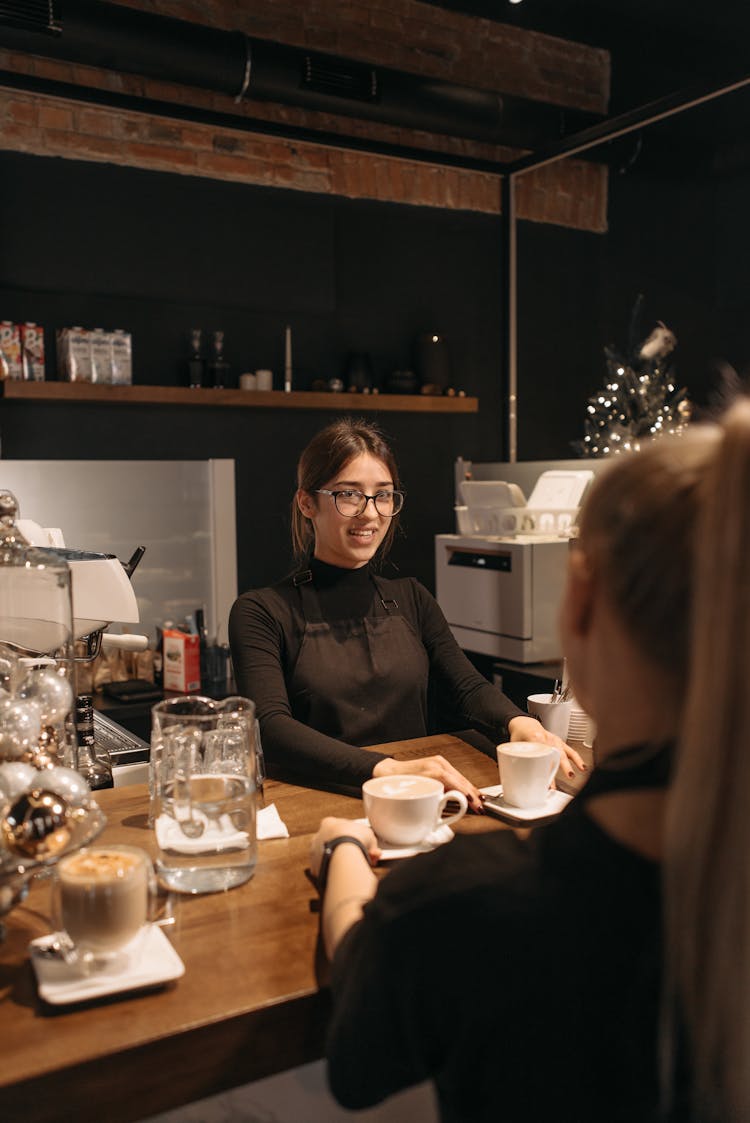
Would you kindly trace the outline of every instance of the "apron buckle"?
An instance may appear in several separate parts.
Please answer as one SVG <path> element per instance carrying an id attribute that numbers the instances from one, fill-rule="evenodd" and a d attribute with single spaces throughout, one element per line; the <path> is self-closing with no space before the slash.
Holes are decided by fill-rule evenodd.
<path id="1" fill-rule="evenodd" d="M 293 586 L 296 588 L 303 584 L 308 583 L 312 581 L 312 573 L 309 568 L 294 575 L 293 580 Z"/>

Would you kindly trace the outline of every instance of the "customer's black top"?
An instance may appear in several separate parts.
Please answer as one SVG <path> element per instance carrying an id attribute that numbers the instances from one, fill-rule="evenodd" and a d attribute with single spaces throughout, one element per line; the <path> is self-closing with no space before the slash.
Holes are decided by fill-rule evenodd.
<path id="1" fill-rule="evenodd" d="M 590 796 L 614 789 L 663 786 L 664 756 L 634 769 L 598 773 L 558 819 L 523 842 L 510 832 L 458 837 L 433 853 L 404 862 L 387 875 L 361 921 L 348 932 L 335 954 L 333 965 L 334 1011 L 327 1048 L 333 1092 L 347 1108 L 364 1108 L 405 1087 L 428 1078 L 435 1080 L 444 1123 L 649 1123 L 657 1118 L 657 1033 L 660 979 L 660 867 L 612 841 L 585 812 Z"/>
<path id="2" fill-rule="evenodd" d="M 382 755 L 361 751 L 363 746 L 428 735 L 427 690 L 429 678 L 460 720 L 495 741 L 507 740 L 507 721 L 523 712 L 479 674 L 459 648 L 436 601 L 416 580 L 374 577 L 369 567 L 342 569 L 311 559 L 308 580 L 289 578 L 274 587 L 248 592 L 239 597 L 230 615 L 230 641 L 238 690 L 256 703 L 269 774 L 308 783 L 359 788 Z"/>

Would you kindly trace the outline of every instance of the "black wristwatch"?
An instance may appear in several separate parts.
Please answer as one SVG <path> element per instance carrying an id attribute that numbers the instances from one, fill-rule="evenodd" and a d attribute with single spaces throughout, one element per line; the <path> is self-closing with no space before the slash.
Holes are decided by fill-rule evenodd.
<path id="1" fill-rule="evenodd" d="M 362 840 L 354 836 L 342 835 L 326 841 L 323 846 L 321 863 L 317 877 L 317 884 L 320 897 L 324 895 L 328 878 L 328 872 L 331 859 L 336 848 L 343 843 L 351 843 L 358 847 L 365 857 L 370 869 L 372 865 L 369 852 Z"/>

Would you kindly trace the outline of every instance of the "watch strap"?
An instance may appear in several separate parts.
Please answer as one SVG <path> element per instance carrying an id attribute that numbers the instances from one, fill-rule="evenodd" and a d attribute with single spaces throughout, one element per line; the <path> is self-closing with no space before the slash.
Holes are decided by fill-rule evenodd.
<path id="1" fill-rule="evenodd" d="M 351 835 L 341 835 L 327 841 L 323 846 L 321 863 L 317 877 L 317 884 L 320 897 L 324 895 L 327 883 L 329 867 L 332 856 L 338 846 L 344 843 L 350 843 L 358 847 L 367 860 L 368 866 L 372 866 L 369 851 L 361 839 Z"/>

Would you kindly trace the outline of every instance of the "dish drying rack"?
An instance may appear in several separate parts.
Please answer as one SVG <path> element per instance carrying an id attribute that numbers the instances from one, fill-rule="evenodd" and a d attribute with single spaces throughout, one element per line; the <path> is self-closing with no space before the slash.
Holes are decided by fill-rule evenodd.
<path id="1" fill-rule="evenodd" d="M 518 484 L 499 480 L 462 480 L 459 487 L 461 503 L 455 507 L 458 534 L 498 537 L 514 537 L 518 535 L 571 537 L 574 532 L 581 501 L 594 473 L 589 470 L 571 471 L 551 470 L 542 473 L 527 500 Z"/>

